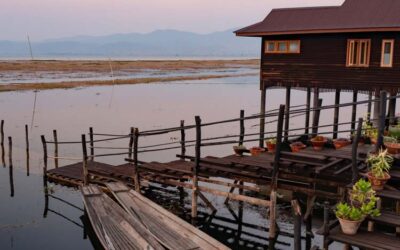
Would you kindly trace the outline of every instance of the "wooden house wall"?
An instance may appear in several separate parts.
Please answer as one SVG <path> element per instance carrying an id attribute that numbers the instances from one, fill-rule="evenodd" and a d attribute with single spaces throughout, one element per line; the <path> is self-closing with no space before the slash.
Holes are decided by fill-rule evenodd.
<path id="1" fill-rule="evenodd" d="M 262 38 L 261 76 L 262 82 L 266 86 L 316 87 L 333 89 L 335 88 L 361 90 L 380 90 L 397 91 L 400 87 L 400 32 L 390 32 L 386 33 L 359 33 L 337 34 L 303 35 L 294 35 L 267 37 Z M 369 67 L 346 67 L 347 39 L 371 39 L 371 43 L 370 62 Z M 266 40 L 286 40 L 289 39 L 297 39 L 301 40 L 301 54 L 266 54 L 264 51 L 264 45 Z M 393 68 L 381 68 L 382 39 L 395 39 L 393 64 Z"/>

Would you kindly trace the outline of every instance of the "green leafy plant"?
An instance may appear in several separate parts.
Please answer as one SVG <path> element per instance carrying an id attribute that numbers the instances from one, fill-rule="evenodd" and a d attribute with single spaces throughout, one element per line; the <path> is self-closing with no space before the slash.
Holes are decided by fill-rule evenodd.
<path id="1" fill-rule="evenodd" d="M 276 144 L 277 143 L 277 139 L 276 138 L 273 138 L 266 140 L 267 143 L 272 144 Z"/>
<path id="2" fill-rule="evenodd" d="M 312 139 L 317 142 L 322 142 L 326 140 L 324 136 L 317 136 Z"/>
<path id="3" fill-rule="evenodd" d="M 360 208 L 358 208 L 351 206 L 346 203 L 340 203 L 338 204 L 337 204 L 335 213 L 337 217 L 346 220 L 355 221 L 359 221 L 364 219 L 364 215 Z"/>
<path id="4" fill-rule="evenodd" d="M 382 150 L 382 149 L 377 153 L 379 154 L 370 154 L 367 159 L 367 162 L 369 166 L 371 172 L 374 177 L 378 178 L 385 178 L 386 175 L 389 171 L 393 162 L 393 156 L 389 155 L 387 150 Z"/>

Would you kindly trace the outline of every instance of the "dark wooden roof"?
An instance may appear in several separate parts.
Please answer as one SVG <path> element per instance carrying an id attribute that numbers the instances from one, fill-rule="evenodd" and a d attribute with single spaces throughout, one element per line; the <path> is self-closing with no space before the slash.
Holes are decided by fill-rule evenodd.
<path id="1" fill-rule="evenodd" d="M 291 34 L 333 33 L 356 32 L 379 31 L 400 31 L 400 0 L 347 0 L 340 6 L 322 7 L 300 8 L 274 9 L 269 14 L 264 20 L 260 22 L 234 32 L 239 36 L 261 36 Z"/>

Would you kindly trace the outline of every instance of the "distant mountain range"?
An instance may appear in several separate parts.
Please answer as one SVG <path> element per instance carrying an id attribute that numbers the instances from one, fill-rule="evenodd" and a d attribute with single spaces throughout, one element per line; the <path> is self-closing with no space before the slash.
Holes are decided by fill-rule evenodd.
<path id="1" fill-rule="evenodd" d="M 114 34 L 105 36 L 80 36 L 46 40 L 32 43 L 32 49 L 35 58 L 46 57 L 46 58 L 73 57 L 120 57 L 124 58 L 153 57 L 259 57 L 260 40 L 257 38 L 250 38 L 236 37 L 232 30 L 207 34 L 202 34 L 173 30 L 159 30 L 149 33 L 144 34 L 140 33 Z M 27 41 L 0 41 L 0 57 L 30 57 L 29 47 Z"/>

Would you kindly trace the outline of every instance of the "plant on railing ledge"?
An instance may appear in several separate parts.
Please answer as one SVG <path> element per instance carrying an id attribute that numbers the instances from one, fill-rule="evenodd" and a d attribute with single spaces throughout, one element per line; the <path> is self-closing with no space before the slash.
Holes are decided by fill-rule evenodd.
<path id="1" fill-rule="evenodd" d="M 374 190 L 382 190 L 387 181 L 391 178 L 389 174 L 390 169 L 393 162 L 393 156 L 389 155 L 387 150 L 382 150 L 382 149 L 376 154 L 370 154 L 367 159 L 367 163 L 369 168 L 369 172 L 367 174 L 368 178 L 370 181 Z"/>
<path id="2" fill-rule="evenodd" d="M 312 147 L 313 145 L 314 150 L 319 151 L 321 151 L 326 143 L 327 143 L 327 138 L 326 138 L 323 136 L 318 135 L 318 136 L 315 137 L 311 139 Z"/>
<path id="3" fill-rule="evenodd" d="M 276 146 L 277 140 L 276 138 L 272 138 L 270 139 L 269 139 L 265 141 L 267 149 L 268 149 L 268 152 L 273 153 L 276 151 Z"/>

